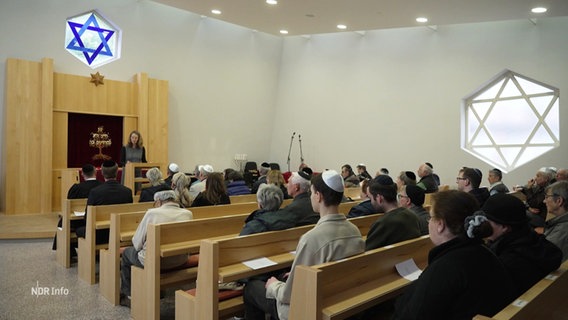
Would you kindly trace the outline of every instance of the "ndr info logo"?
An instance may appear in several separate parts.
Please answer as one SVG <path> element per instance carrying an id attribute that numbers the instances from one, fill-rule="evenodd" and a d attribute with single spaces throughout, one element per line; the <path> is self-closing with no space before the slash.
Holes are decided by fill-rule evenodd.
<path id="1" fill-rule="evenodd" d="M 39 286 L 39 281 L 36 281 L 36 286 L 31 288 L 31 294 L 37 296 L 35 297 L 44 296 L 67 296 L 69 293 L 69 289 L 62 287 L 56 288 L 58 287 L 45 287 Z"/>

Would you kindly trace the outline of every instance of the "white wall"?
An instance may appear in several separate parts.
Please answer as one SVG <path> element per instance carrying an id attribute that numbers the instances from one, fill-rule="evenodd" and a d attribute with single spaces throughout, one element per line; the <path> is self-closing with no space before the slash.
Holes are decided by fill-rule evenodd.
<path id="1" fill-rule="evenodd" d="M 460 111 L 462 99 L 505 68 L 559 88 L 561 93 L 560 106 L 561 120 L 567 116 L 567 103 L 561 97 L 568 89 L 568 38 L 564 35 L 568 27 L 568 18 L 540 19 L 535 26 L 529 20 L 447 26 L 440 26 L 436 32 L 427 27 L 370 31 L 363 36 L 355 33 L 315 35 L 308 39 L 301 37 L 285 38 L 271 154 L 285 164 L 290 136 L 293 131 L 301 133 L 305 161 L 317 170 L 332 168 L 339 170 L 342 164 L 365 163 L 372 174 L 382 167 L 387 167 L 393 175 L 403 170 L 416 170 L 421 162 L 428 161 L 432 163 L 446 185 L 455 186 L 455 178 L 461 166 L 479 167 L 484 172 L 484 182 L 490 166 L 460 149 Z M 542 166 L 567 167 L 568 129 L 566 122 L 561 122 L 561 147 L 505 175 L 505 182 L 512 185 L 524 183 Z M 300 160 L 297 139 L 292 150 L 292 168 L 297 168 Z"/>
<path id="2" fill-rule="evenodd" d="M 147 72 L 150 77 L 169 80 L 170 86 L 170 159 L 189 171 L 198 163 L 209 162 L 219 170 L 233 165 L 232 160 L 236 153 L 247 153 L 252 160 L 278 162 L 285 169 L 290 137 L 294 131 L 302 135 L 305 161 L 317 170 L 340 167 L 344 163 L 366 163 L 372 172 L 381 167 L 388 167 L 393 173 L 402 170 L 415 170 L 422 161 L 431 161 L 445 183 L 453 185 L 458 168 L 465 165 L 478 167 L 485 172 L 490 167 L 459 148 L 459 120 L 461 99 L 505 68 L 557 87 L 561 90 L 561 119 L 566 117 L 566 104 L 562 102 L 562 92 L 568 89 L 568 36 L 568 18 L 540 19 L 536 26 L 526 21 L 440 26 L 436 32 L 424 27 L 370 31 L 363 36 L 352 32 L 304 37 L 280 38 L 210 19 L 144 0 L 83 1 L 67 0 L 0 0 L 0 100 L 4 101 L 5 62 L 8 57 L 39 61 L 44 57 L 54 58 L 56 72 L 89 76 L 93 71 L 64 50 L 65 18 L 96 8 L 123 29 L 122 59 L 96 69 L 109 79 L 129 81 L 136 72 Z M 505 178 L 509 184 L 525 182 L 542 165 L 567 166 L 568 147 L 563 142 L 560 147 L 508 174 Z M 297 136 L 292 151 L 292 169 L 300 164 Z M 568 141 L 567 124 L 561 123 L 561 141 Z"/>

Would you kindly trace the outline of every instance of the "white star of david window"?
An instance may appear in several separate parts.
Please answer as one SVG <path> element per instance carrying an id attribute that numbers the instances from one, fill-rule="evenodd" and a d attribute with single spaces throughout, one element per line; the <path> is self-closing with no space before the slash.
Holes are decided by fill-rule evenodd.
<path id="1" fill-rule="evenodd" d="M 487 163 L 504 171 L 508 172 L 530 161 L 559 146 L 559 89 L 526 77 L 506 69 L 487 84 L 463 100 L 462 117 L 462 135 L 461 148 Z"/>
<path id="2" fill-rule="evenodd" d="M 93 69 L 116 60 L 120 58 L 121 36 L 121 30 L 108 20 L 101 15 L 97 10 L 93 10 L 67 19 L 66 23 L 65 42 L 65 49 L 75 57 Z"/>

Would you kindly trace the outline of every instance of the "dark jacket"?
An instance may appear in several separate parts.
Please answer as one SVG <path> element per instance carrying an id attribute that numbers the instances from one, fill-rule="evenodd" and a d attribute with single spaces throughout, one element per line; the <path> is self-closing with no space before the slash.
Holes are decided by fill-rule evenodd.
<path id="1" fill-rule="evenodd" d="M 267 211 L 260 209 L 252 213 L 246 221 L 245 225 L 239 235 L 245 235 L 259 233 L 269 231 L 283 230 L 295 227 L 297 223 L 296 216 L 288 214 L 279 210 L 273 211 Z"/>
<path id="2" fill-rule="evenodd" d="M 252 186 L 251 192 L 252 194 L 256 194 L 260 185 L 264 183 L 265 184 L 267 183 L 266 176 L 266 175 L 259 177 L 257 181 L 256 180 Z"/>
<path id="3" fill-rule="evenodd" d="M 230 204 L 230 199 L 228 195 L 226 194 L 222 195 L 220 199 L 220 202 L 215 204 L 210 202 L 205 198 L 204 193 L 205 192 L 200 192 L 196 198 L 194 200 L 191 205 L 191 207 L 209 206 L 214 205 L 219 205 Z"/>
<path id="4" fill-rule="evenodd" d="M 90 190 L 94 188 L 103 184 L 103 182 L 96 180 L 85 180 L 85 181 L 75 184 L 70 188 L 67 195 L 67 199 L 75 199 L 88 198 L 88 197 Z"/>
<path id="5" fill-rule="evenodd" d="M 289 216 L 296 221 L 296 226 L 300 226 L 305 225 L 314 224 L 318 222 L 320 217 L 318 213 L 314 212 L 311 203 L 309 194 L 307 192 L 297 195 L 289 205 L 284 208 L 278 210 L 277 213 Z"/>
<path id="6" fill-rule="evenodd" d="M 139 202 L 153 202 L 155 198 L 153 198 L 155 193 L 160 191 L 171 190 L 170 186 L 165 184 L 158 184 L 160 185 L 152 186 L 142 189 L 142 190 L 140 194 Z"/>
<path id="7" fill-rule="evenodd" d="M 399 242 L 415 238 L 421 236 L 418 217 L 408 209 L 400 207 L 390 211 L 377 219 L 371 226 L 367 235 L 365 251 L 393 244 Z"/>
<path id="8" fill-rule="evenodd" d="M 538 216 L 545 222 L 547 214 L 547 208 L 545 203 L 544 205 L 545 193 L 545 187 L 541 187 L 535 184 L 532 188 L 523 188 L 522 191 L 526 196 L 526 202 L 529 208 L 534 208 L 539 210 Z"/>
<path id="9" fill-rule="evenodd" d="M 438 191 L 438 184 L 434 178 L 433 175 L 428 175 L 421 178 L 417 185 L 418 186 L 425 190 L 425 193 L 433 193 Z"/>
<path id="10" fill-rule="evenodd" d="M 562 261 L 563 255 L 561 250 L 552 243 L 547 240 L 544 235 L 537 234 L 533 229 L 527 225 L 505 234 L 489 245 L 492 251 L 496 254 L 503 264 L 512 278 L 514 287 L 514 297 L 519 296 L 551 272 L 558 269 Z"/>
<path id="11" fill-rule="evenodd" d="M 490 196 L 490 194 L 487 188 L 483 187 L 482 188 L 478 188 L 472 189 L 472 190 L 468 192 L 475 197 L 481 207 L 483 206 L 486 201 Z"/>
<path id="12" fill-rule="evenodd" d="M 347 218 L 350 218 L 364 216 L 379 213 L 373 206 L 370 199 L 367 199 L 352 207 L 347 215 Z"/>
<path id="13" fill-rule="evenodd" d="M 414 205 L 409 209 L 416 214 L 419 220 L 419 226 L 421 234 L 421 235 L 425 235 L 429 234 L 428 224 L 429 222 L 430 216 L 423 206 L 418 206 Z"/>
<path id="14" fill-rule="evenodd" d="M 242 195 L 251 194 L 251 191 L 246 184 L 244 180 L 240 180 L 238 181 L 234 181 L 230 182 L 227 186 L 227 193 L 229 196 Z"/>
<path id="15" fill-rule="evenodd" d="M 394 315 L 392 319 L 427 319 L 470 320 L 477 314 L 492 316 L 512 301 L 512 284 L 503 266 L 494 254 L 482 244 L 481 240 L 476 240 L 458 237 L 442 244 L 432 249 L 429 254 L 429 263 L 418 279 L 411 284 L 397 301 Z"/>

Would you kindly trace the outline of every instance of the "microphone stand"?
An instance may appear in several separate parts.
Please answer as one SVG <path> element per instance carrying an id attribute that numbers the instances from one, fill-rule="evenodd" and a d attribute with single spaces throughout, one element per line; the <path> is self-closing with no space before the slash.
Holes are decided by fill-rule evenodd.
<path id="1" fill-rule="evenodd" d="M 293 135 L 292 133 L 289 149 L 287 160 L 288 173 L 289 171 L 290 173 L 290 157 L 292 145 L 295 134 L 295 132 L 293 132 Z"/>
<path id="2" fill-rule="evenodd" d="M 302 145 L 301 134 L 299 134 L 299 141 L 300 155 L 301 163 L 303 166 L 304 162 L 304 161 L 302 149 Z"/>

